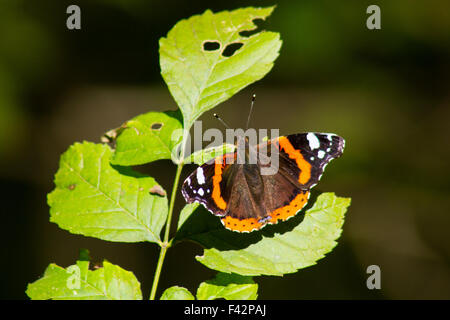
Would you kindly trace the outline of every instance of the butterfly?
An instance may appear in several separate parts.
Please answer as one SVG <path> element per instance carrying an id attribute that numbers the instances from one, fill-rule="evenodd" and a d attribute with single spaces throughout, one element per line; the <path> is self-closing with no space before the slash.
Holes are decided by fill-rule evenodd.
<path id="1" fill-rule="evenodd" d="M 318 183 L 328 163 L 332 160 L 341 156 L 345 146 L 345 140 L 336 134 L 308 132 L 282 136 L 266 141 L 255 146 L 250 144 L 246 136 L 237 136 L 236 150 L 210 160 L 200 166 L 185 179 L 181 190 L 186 202 L 191 203 L 196 202 L 201 204 L 214 215 L 218 216 L 225 227 L 230 230 L 240 232 L 251 232 L 260 229 L 269 224 L 275 224 L 293 217 L 307 204 L 310 194 L 310 189 Z M 251 113 L 255 99 L 253 95 L 246 128 L 248 128 Z M 229 128 L 215 113 L 216 118 Z M 266 170 L 271 168 L 275 162 L 275 170 Z"/>
<path id="2" fill-rule="evenodd" d="M 274 155 L 278 157 L 278 170 L 272 174 L 261 174 L 261 170 L 264 165 L 261 160 L 254 163 L 238 163 L 238 151 L 214 158 L 200 166 L 185 179 L 182 188 L 182 193 L 187 203 L 198 202 L 215 215 L 219 217 L 223 225 L 229 230 L 241 232 L 249 232 L 258 230 L 268 224 L 274 224 L 288 219 L 294 216 L 307 204 L 310 194 L 310 189 L 318 183 L 328 163 L 332 160 L 342 155 L 345 145 L 345 139 L 335 134 L 310 132 L 282 136 L 259 144 L 246 153 L 245 160 L 249 158 L 252 151 L 262 158 Z M 246 140 L 241 139 L 242 143 L 247 144 Z"/>

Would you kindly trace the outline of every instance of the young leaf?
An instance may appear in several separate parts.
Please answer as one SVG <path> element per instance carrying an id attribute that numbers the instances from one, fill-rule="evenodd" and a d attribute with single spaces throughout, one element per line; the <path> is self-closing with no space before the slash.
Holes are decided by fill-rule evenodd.
<path id="1" fill-rule="evenodd" d="M 216 157 L 223 155 L 223 154 L 232 152 L 236 149 L 235 145 L 225 143 L 223 145 L 204 149 L 197 151 L 185 158 L 184 163 L 194 163 L 200 165 Z"/>
<path id="2" fill-rule="evenodd" d="M 195 300 L 195 297 L 185 288 L 177 286 L 173 286 L 165 290 L 162 295 L 160 299 L 161 300 Z"/>
<path id="3" fill-rule="evenodd" d="M 60 227 L 72 233 L 85 235 L 111 241 L 132 242 L 147 241 L 160 243 L 160 232 L 166 220 L 168 212 L 167 197 L 151 193 L 152 188 L 158 185 L 153 178 L 141 175 L 127 168 L 115 168 L 110 165 L 111 149 L 106 145 L 83 142 L 74 144 L 61 156 L 59 169 L 55 178 L 56 189 L 48 195 L 48 203 L 50 207 L 50 221 L 56 223 Z"/>
<path id="4" fill-rule="evenodd" d="M 76 265 L 73 265 L 65 269 L 55 264 L 50 264 L 47 268 L 42 278 L 28 285 L 26 293 L 32 300 L 45 300 L 49 299 L 62 300 L 142 300 L 142 295 L 139 283 L 134 274 L 104 260 L 102 267 L 94 271 L 89 270 L 89 261 L 77 261 Z"/>
<path id="5" fill-rule="evenodd" d="M 197 291 L 197 299 L 202 300 L 210 300 L 222 298 L 228 300 L 257 300 L 257 294 L 258 286 L 250 277 L 246 277 L 235 274 L 218 273 L 215 279 L 201 283 Z"/>
<path id="6" fill-rule="evenodd" d="M 184 208 L 181 211 L 178 220 L 177 230 L 178 230 L 194 211 L 198 208 L 199 204 L 200 203 L 192 203 L 190 204 L 186 204 Z"/>
<path id="7" fill-rule="evenodd" d="M 171 159 L 172 153 L 182 137 L 182 117 L 179 111 L 168 111 L 164 112 L 151 112 L 140 115 L 127 122 L 116 139 L 116 150 L 110 163 L 114 164 L 127 166 L 143 164 L 162 159 Z"/>
<path id="8" fill-rule="evenodd" d="M 176 240 L 188 239 L 196 241 L 206 247 L 202 256 L 196 256 L 197 260 L 208 267 L 222 272 L 253 276 L 262 275 L 281 275 L 295 272 L 299 269 L 313 265 L 327 253 L 331 251 L 337 243 L 336 239 L 340 236 L 346 210 L 350 203 L 350 198 L 337 197 L 332 193 L 324 193 L 319 196 L 314 204 L 304 215 L 300 213 L 286 222 L 266 227 L 261 230 L 247 234 L 242 234 L 226 230 L 215 217 L 205 210 L 197 210 L 183 225 L 177 233 Z"/>
<path id="9" fill-rule="evenodd" d="M 247 37 L 239 33 L 252 30 L 258 27 L 252 21 L 256 19 L 264 19 L 272 13 L 274 7 L 262 8 L 249 8 L 213 13 L 209 10 L 200 15 L 193 16 L 188 19 L 179 21 L 169 32 L 166 38 L 160 38 L 160 62 L 162 75 L 172 95 L 183 113 L 184 123 L 184 128 L 189 130 L 192 124 L 201 114 L 227 99 L 245 87 L 265 76 L 271 69 L 281 46 L 281 41 L 278 33 L 262 31 Z"/>

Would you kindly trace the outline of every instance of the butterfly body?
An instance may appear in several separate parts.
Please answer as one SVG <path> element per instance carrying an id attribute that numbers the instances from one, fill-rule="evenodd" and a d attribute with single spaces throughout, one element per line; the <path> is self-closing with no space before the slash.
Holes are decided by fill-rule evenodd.
<path id="1" fill-rule="evenodd" d="M 295 215 L 305 206 L 309 198 L 311 188 L 317 184 L 327 164 L 333 159 L 338 157 L 342 154 L 345 143 L 344 139 L 334 134 L 322 133 L 301 133 L 276 138 L 254 146 L 249 146 L 247 140 L 238 140 L 237 151 L 213 159 L 198 167 L 184 182 L 182 188 L 182 194 L 188 203 L 197 202 L 205 206 L 210 212 L 220 217 L 223 224 L 227 229 L 240 232 L 250 232 L 261 228 L 268 224 L 274 224 L 280 221 L 284 221 Z M 268 174 L 263 170 L 273 165 L 273 159 L 277 160 L 276 170 Z M 240 153 L 240 146 L 244 146 L 244 152 Z"/>

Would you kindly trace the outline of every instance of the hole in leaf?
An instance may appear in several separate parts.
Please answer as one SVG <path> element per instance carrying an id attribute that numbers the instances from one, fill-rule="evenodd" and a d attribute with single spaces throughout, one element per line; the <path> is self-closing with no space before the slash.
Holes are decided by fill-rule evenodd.
<path id="1" fill-rule="evenodd" d="M 154 123 L 151 125 L 151 129 L 154 130 L 160 130 L 162 128 L 163 124 L 164 123 Z"/>
<path id="2" fill-rule="evenodd" d="M 262 25 L 264 21 L 263 19 L 257 18 L 258 19 L 253 19 L 253 23 L 256 25 L 255 29 L 251 30 L 246 30 L 239 32 L 239 35 L 243 37 L 250 37 L 255 34 L 260 32 L 262 29 Z"/>
<path id="3" fill-rule="evenodd" d="M 215 51 L 219 49 L 220 47 L 220 43 L 217 41 L 207 41 L 203 43 L 203 49 L 206 51 Z"/>
<path id="4" fill-rule="evenodd" d="M 230 57 L 233 56 L 236 51 L 240 49 L 243 45 L 243 43 L 234 43 L 227 45 L 223 52 L 222 51 L 222 56 L 226 57 Z"/>

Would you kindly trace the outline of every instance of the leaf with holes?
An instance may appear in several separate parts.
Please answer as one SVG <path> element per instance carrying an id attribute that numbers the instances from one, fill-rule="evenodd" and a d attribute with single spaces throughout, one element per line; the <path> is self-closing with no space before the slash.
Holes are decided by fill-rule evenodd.
<path id="1" fill-rule="evenodd" d="M 47 268 L 42 278 L 28 285 L 26 293 L 32 300 L 46 300 L 50 299 L 57 300 L 142 300 L 142 296 L 140 284 L 132 272 L 127 271 L 106 261 L 103 262 L 103 267 L 93 271 L 89 270 L 89 261 L 77 261 L 76 265 L 72 265 L 66 269 L 55 264 L 50 264 Z"/>
<path id="2" fill-rule="evenodd" d="M 185 288 L 177 286 L 173 286 L 165 290 L 162 295 L 160 299 L 161 300 L 195 300 L 195 297 Z"/>
<path id="3" fill-rule="evenodd" d="M 228 300 L 257 300 L 257 294 L 258 286 L 250 277 L 242 276 L 235 274 L 218 273 L 215 279 L 201 283 L 197 291 L 197 299 L 202 300 L 213 300 L 222 298 Z"/>
<path id="4" fill-rule="evenodd" d="M 350 198 L 337 197 L 332 193 L 323 193 L 317 199 L 314 204 L 304 215 L 300 213 L 285 222 L 270 226 L 251 233 L 238 233 L 226 230 L 220 223 L 218 218 L 212 215 L 200 206 L 184 223 L 177 233 L 176 241 L 187 239 L 195 241 L 206 247 L 202 256 L 196 256 L 197 260 L 209 268 L 222 272 L 253 276 L 262 275 L 281 275 L 295 272 L 300 269 L 313 265 L 336 246 L 336 240 L 341 234 L 346 210 L 350 203 Z"/>
<path id="5" fill-rule="evenodd" d="M 140 115 L 125 123 L 116 140 L 116 149 L 112 159 L 112 164 L 122 165 L 126 166 L 143 164 L 162 159 L 172 159 L 172 151 L 176 156 L 175 148 L 181 140 L 182 136 L 182 116 L 179 111 L 167 111 L 165 112 L 151 112 Z"/>
<path id="6" fill-rule="evenodd" d="M 256 29 L 253 19 L 264 19 L 272 13 L 274 7 L 262 8 L 249 7 L 230 11 L 223 11 L 215 14 L 208 10 L 203 13 L 178 22 L 169 32 L 166 38 L 160 38 L 160 57 L 161 73 L 172 95 L 183 113 L 184 123 L 184 128 L 189 130 L 194 121 L 203 113 L 229 98 L 240 90 L 263 77 L 271 70 L 274 61 L 277 57 L 282 43 L 278 33 L 266 31 L 258 32 L 248 37 L 244 36 L 242 32 Z"/>
<path id="7" fill-rule="evenodd" d="M 167 197 L 149 192 L 158 185 L 153 178 L 140 174 L 126 167 L 112 167 L 109 162 L 113 151 L 106 145 L 83 142 L 74 144 L 61 156 L 59 169 L 55 178 L 56 189 L 48 195 L 48 203 L 50 207 L 50 220 L 69 232 L 111 241 L 130 242 L 148 241 L 160 243 L 160 233 L 168 215 L 168 206 Z"/>

